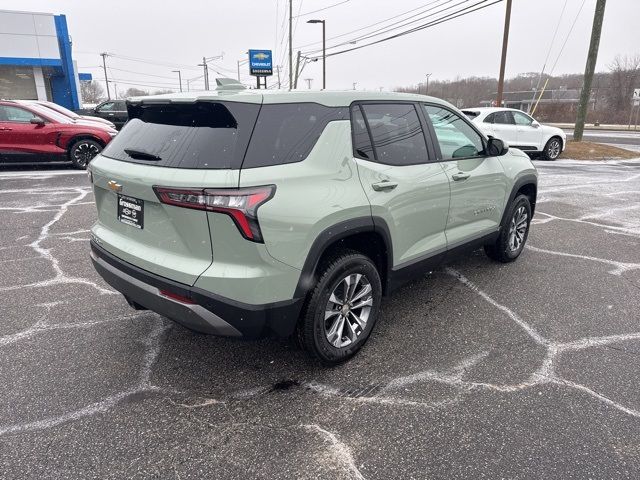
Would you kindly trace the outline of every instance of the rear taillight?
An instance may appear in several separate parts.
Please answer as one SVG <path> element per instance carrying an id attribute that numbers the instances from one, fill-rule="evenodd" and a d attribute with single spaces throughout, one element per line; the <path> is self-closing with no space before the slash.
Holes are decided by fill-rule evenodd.
<path id="1" fill-rule="evenodd" d="M 274 184 L 265 186 L 235 189 L 215 189 L 173 188 L 157 186 L 153 187 L 157 196 L 162 203 L 181 207 L 216 212 L 228 214 L 233 220 L 243 236 L 247 239 L 256 242 L 264 242 L 257 218 L 257 209 L 274 196 L 276 188 Z"/>

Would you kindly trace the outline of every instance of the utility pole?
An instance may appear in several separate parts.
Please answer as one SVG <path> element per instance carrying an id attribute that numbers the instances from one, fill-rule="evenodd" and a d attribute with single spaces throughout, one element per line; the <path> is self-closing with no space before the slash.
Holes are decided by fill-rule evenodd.
<path id="1" fill-rule="evenodd" d="M 429 79 L 432 74 L 433 73 L 430 73 L 426 74 L 426 81 L 427 79 L 426 86 L 426 90 L 425 95 L 428 95 L 429 89 Z"/>
<path id="2" fill-rule="evenodd" d="M 238 60 L 237 63 L 237 76 L 238 82 L 242 81 L 239 79 L 241 78 L 240 75 L 240 60 Z"/>
<path id="3" fill-rule="evenodd" d="M 356 90 L 356 86 L 358 82 L 354 82 L 352 83 L 353 87 L 353 90 Z"/>
<path id="4" fill-rule="evenodd" d="M 591 86 L 596 64 L 602 27 L 605 8 L 606 0 L 597 0 L 594 16 L 590 43 L 585 70 L 583 83 L 574 131 L 573 139 L 578 142 L 582 141 L 585 121 L 589 102 Z"/>
<path id="5" fill-rule="evenodd" d="M 293 83 L 293 57 L 292 36 L 292 11 L 293 13 L 292 2 L 294 0 L 289 0 L 289 90 L 291 90 Z M 297 68 L 296 70 L 296 77 L 297 75 Z M 296 82 L 297 84 L 297 77 Z"/>
<path id="6" fill-rule="evenodd" d="M 204 82 L 205 90 L 209 90 L 208 68 L 206 57 L 203 57 L 203 60 L 201 64 L 198 64 L 198 66 L 202 66 L 203 67 L 204 75 Z"/>
<path id="7" fill-rule="evenodd" d="M 103 66 L 105 78 L 108 100 L 110 100 L 110 94 L 109 83 L 107 75 L 106 61 L 106 57 L 108 56 L 107 52 L 99 54 L 102 56 L 103 60 Z"/>
<path id="8" fill-rule="evenodd" d="M 309 91 L 311 88 L 311 84 L 313 80 L 312 78 L 306 78 L 304 79 L 307 83 Z"/>
<path id="9" fill-rule="evenodd" d="M 280 67 L 281 68 L 279 65 L 276 65 L 277 77 L 277 81 L 278 89 L 282 88 L 281 87 Z"/>
<path id="10" fill-rule="evenodd" d="M 179 70 L 173 70 L 172 73 L 178 73 L 179 81 L 179 87 L 181 93 L 183 91 L 182 86 L 181 75 L 181 71 Z"/>
<path id="11" fill-rule="evenodd" d="M 502 106 L 504 83 L 504 77 L 509 33 L 512 2 L 512 0 L 507 0 L 503 38 L 503 42 L 501 60 L 499 79 L 498 84 L 497 97 L 496 102 L 498 107 Z"/>
<path id="12" fill-rule="evenodd" d="M 300 65 L 301 51 L 297 51 L 297 59 L 293 87 L 295 90 L 297 87 L 298 79 L 300 71 L 299 70 Z M 290 84 L 289 89 L 291 89 L 291 85 Z"/>

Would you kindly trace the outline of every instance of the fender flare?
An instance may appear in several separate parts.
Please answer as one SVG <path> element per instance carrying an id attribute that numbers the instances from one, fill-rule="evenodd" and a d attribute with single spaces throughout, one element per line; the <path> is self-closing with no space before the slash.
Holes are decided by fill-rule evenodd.
<path id="1" fill-rule="evenodd" d="M 325 229 L 317 236 L 307 254 L 294 294 L 294 298 L 302 298 L 315 284 L 315 273 L 321 258 L 328 248 L 336 242 L 356 234 L 365 233 L 369 232 L 379 234 L 381 237 L 385 246 L 386 254 L 386 272 L 380 272 L 388 279 L 393 263 L 393 250 L 391 237 L 389 229 L 385 220 L 380 217 L 364 216 L 366 217 L 358 217 L 340 222 Z"/>
<path id="2" fill-rule="evenodd" d="M 536 197 L 537 195 L 537 179 L 536 175 L 532 174 L 525 174 L 517 179 L 514 184 L 511 191 L 508 200 L 505 205 L 500 224 L 500 227 L 504 226 L 506 218 L 508 212 L 508 208 L 514 200 L 516 196 L 518 191 L 524 186 L 530 184 L 534 185 L 536 189 Z M 535 198 L 531 205 L 532 213 L 532 217 L 535 211 Z"/>

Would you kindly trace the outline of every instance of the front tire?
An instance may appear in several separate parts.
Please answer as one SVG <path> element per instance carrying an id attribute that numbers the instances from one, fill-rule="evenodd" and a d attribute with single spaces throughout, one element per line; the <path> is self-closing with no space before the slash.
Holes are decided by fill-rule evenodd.
<path id="1" fill-rule="evenodd" d="M 69 149 L 68 153 L 69 159 L 75 168 L 80 169 L 86 169 L 91 160 L 102 151 L 103 147 L 101 144 L 94 140 L 88 139 L 80 139 L 73 143 Z"/>
<path id="2" fill-rule="evenodd" d="M 345 251 L 325 262 L 320 268 L 318 273 L 319 279 L 314 289 L 309 292 L 296 333 L 300 344 L 309 354 L 327 365 L 334 365 L 349 359 L 357 353 L 367 340 L 378 318 L 382 294 L 381 280 L 375 265 L 369 258 L 355 251 Z"/>
<path id="3" fill-rule="evenodd" d="M 531 206 L 528 197 L 524 195 L 518 195 L 510 205 L 505 224 L 501 228 L 499 237 L 494 244 L 489 245 L 485 245 L 484 249 L 487 256 L 496 261 L 504 263 L 512 262 L 518 258 L 524 248 L 528 236 L 531 218 Z"/>
<path id="4" fill-rule="evenodd" d="M 542 153 L 542 157 L 546 160 L 555 161 L 559 156 L 562 150 L 562 140 L 558 137 L 553 137 L 548 140 L 544 148 Z"/>

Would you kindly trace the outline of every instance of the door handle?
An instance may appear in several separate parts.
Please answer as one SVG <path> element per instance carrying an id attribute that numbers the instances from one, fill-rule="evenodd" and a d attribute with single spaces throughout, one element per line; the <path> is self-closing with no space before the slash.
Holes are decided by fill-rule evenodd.
<path id="1" fill-rule="evenodd" d="M 2 128 L 0 128 L 0 131 L 12 131 L 12 128 L 4 127 Z"/>
<path id="2" fill-rule="evenodd" d="M 459 172 L 457 173 L 452 175 L 453 180 L 455 181 L 459 181 L 468 179 L 471 175 L 468 173 Z"/>
<path id="3" fill-rule="evenodd" d="M 372 184 L 372 188 L 376 191 L 384 191 L 396 189 L 395 188 L 399 185 L 395 182 L 391 182 L 387 180 L 385 180 L 380 182 L 374 183 Z"/>

